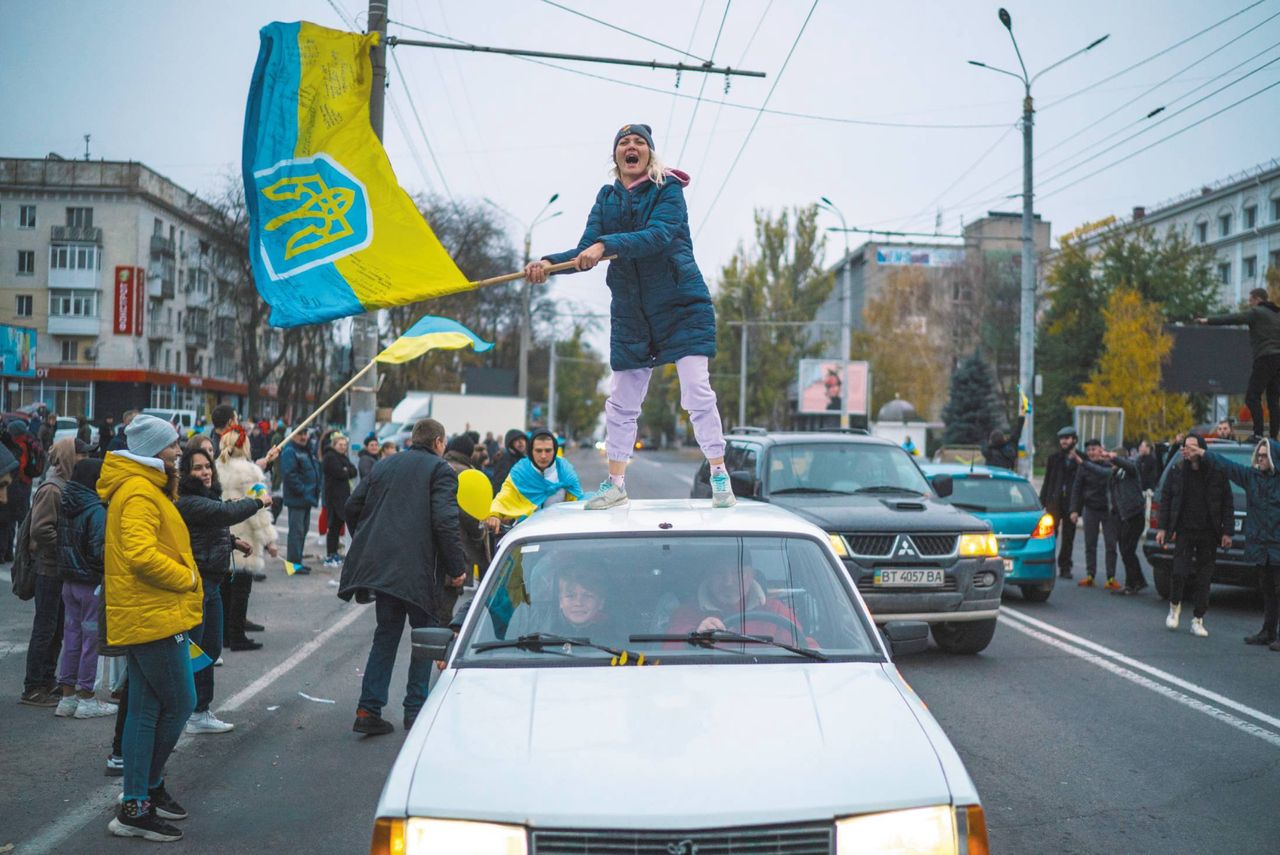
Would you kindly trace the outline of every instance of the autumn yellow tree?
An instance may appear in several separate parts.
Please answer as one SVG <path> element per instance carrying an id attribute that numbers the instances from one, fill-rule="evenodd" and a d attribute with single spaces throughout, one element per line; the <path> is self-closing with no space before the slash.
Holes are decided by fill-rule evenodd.
<path id="1" fill-rule="evenodd" d="M 1123 408 L 1126 439 L 1161 437 L 1188 428 L 1194 418 L 1186 395 L 1164 392 L 1160 387 L 1162 367 L 1173 347 L 1172 337 L 1164 331 L 1162 311 L 1156 304 L 1146 301 L 1133 288 L 1117 287 L 1109 296 L 1103 312 L 1105 327 L 1102 356 L 1097 367 L 1083 385 L 1081 394 L 1067 399 L 1069 406 L 1103 406 Z"/>
<path id="2" fill-rule="evenodd" d="M 948 387 L 950 369 L 943 344 L 949 336 L 944 315 L 934 304 L 934 291 L 928 278 L 919 270 L 904 268 L 891 273 L 880 293 L 870 299 L 863 311 L 865 329 L 855 336 L 854 358 L 864 358 L 870 361 L 873 379 L 871 417 L 887 402 L 899 397 L 912 403 L 920 414 L 927 419 L 936 418 Z"/>

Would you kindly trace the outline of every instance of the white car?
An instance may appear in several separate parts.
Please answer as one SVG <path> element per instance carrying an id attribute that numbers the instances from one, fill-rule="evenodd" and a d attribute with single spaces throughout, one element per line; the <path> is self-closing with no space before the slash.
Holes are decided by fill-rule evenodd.
<path id="1" fill-rule="evenodd" d="M 731 510 L 711 510 L 707 500 L 639 501 L 608 511 L 584 511 L 579 502 L 556 505 L 512 529 L 482 582 L 457 638 L 443 627 L 413 630 L 414 657 L 446 661 L 386 781 L 377 809 L 372 852 L 414 855 L 562 855 L 566 853 L 653 853 L 667 855 L 748 852 L 817 855 L 860 853 L 988 853 L 985 819 L 976 789 L 945 734 L 893 665 L 890 651 L 922 650 L 929 631 L 924 623 L 888 623 L 881 636 L 824 531 L 775 506 L 744 501 Z"/>

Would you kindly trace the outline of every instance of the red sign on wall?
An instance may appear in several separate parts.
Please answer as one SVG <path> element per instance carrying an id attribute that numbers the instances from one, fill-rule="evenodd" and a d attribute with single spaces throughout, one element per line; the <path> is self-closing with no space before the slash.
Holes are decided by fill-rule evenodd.
<path id="1" fill-rule="evenodd" d="M 145 278 L 145 270 L 139 267 L 135 269 L 134 285 L 135 291 L 135 312 L 134 335 L 141 338 L 144 334 L 143 321 L 146 287 Z"/>
<path id="2" fill-rule="evenodd" d="M 137 295 L 137 269 L 132 267 L 117 266 L 115 270 L 114 311 L 114 321 L 113 332 L 118 335 L 130 335 L 134 333 L 135 306 L 139 301 Z"/>

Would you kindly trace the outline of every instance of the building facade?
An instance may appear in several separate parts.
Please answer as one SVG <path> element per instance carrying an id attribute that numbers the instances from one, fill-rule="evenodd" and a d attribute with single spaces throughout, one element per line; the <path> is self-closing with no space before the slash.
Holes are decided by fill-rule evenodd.
<path id="1" fill-rule="evenodd" d="M 228 257 L 199 213 L 208 209 L 196 196 L 140 163 L 65 160 L 52 156 L 44 159 L 0 158 L 0 323 L 35 328 L 38 342 L 35 378 L 4 377 L 0 384 L 0 410 L 10 411 L 29 403 L 43 402 L 60 414 L 95 419 L 147 406 L 194 410 L 200 416 L 224 400 L 243 410 L 248 392 L 240 365 L 240 329 L 229 289 Z M 260 412 L 274 413 L 274 384 L 260 390 Z"/>
<path id="2" fill-rule="evenodd" d="M 1267 267 L 1280 267 L 1280 161 L 1274 160 L 1189 192 L 1153 207 L 1135 206 L 1130 217 L 1105 230 L 1097 231 L 1081 239 L 1089 250 L 1097 250 L 1104 238 L 1116 229 L 1151 228 L 1158 237 L 1178 231 L 1195 244 L 1209 246 L 1215 254 L 1215 271 L 1222 303 L 1233 306 L 1244 302 L 1251 288 L 1266 287 Z"/>

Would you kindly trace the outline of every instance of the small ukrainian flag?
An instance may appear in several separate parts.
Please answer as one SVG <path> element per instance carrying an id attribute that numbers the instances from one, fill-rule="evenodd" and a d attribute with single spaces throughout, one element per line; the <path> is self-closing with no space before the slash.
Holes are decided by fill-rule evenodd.
<path id="1" fill-rule="evenodd" d="M 399 364 L 413 360 L 434 349 L 457 349 L 471 347 L 477 352 L 484 352 L 492 349 L 494 345 L 481 339 L 474 333 L 456 321 L 436 316 L 424 316 L 415 323 L 378 354 L 375 360 L 380 363 Z"/>
<path id="2" fill-rule="evenodd" d="M 193 641 L 189 641 L 189 651 L 193 673 L 198 672 L 213 664 L 212 659 L 204 652 L 202 648 Z"/>
<path id="3" fill-rule="evenodd" d="M 288 576 L 294 575 L 303 565 L 293 563 L 286 560 L 284 563 L 284 568 Z"/>

